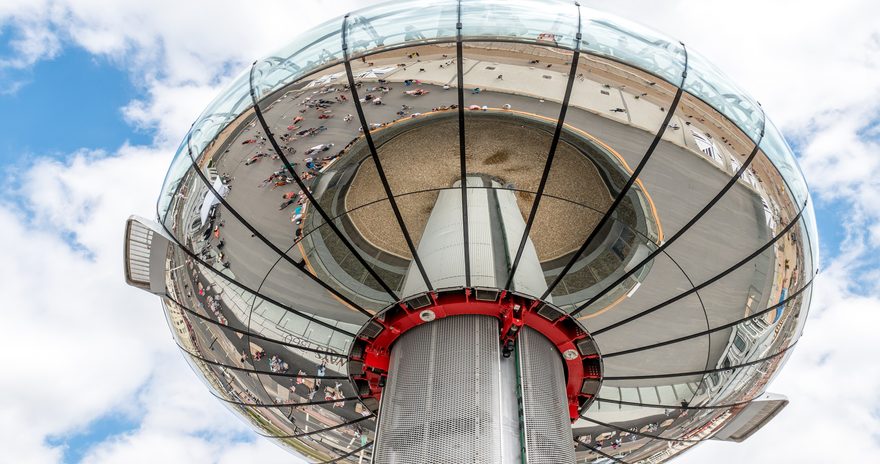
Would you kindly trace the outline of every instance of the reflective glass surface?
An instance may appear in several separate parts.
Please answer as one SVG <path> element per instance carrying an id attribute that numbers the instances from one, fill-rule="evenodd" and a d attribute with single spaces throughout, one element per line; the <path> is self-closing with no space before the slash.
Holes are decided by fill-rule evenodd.
<path id="1" fill-rule="evenodd" d="M 741 412 L 735 406 L 759 396 L 787 358 L 804 327 L 818 261 L 818 237 L 807 185 L 789 145 L 757 103 L 691 47 L 641 26 L 567 1 L 438 1 L 378 4 L 323 23 L 244 71 L 201 113 L 172 161 L 157 204 L 158 218 L 171 240 L 166 257 L 165 312 L 176 342 L 211 392 L 260 432 L 311 462 L 370 460 L 376 420 L 349 379 L 349 355 L 363 326 L 376 312 L 414 295 L 451 287 L 486 287 L 517 292 L 550 303 L 578 319 L 603 355 L 604 377 L 596 399 L 572 427 L 578 462 L 666 460 L 716 433 Z"/>

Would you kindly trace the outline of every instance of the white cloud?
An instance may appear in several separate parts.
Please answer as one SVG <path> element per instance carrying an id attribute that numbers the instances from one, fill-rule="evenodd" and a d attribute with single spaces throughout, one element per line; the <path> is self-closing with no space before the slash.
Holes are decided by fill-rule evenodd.
<path id="1" fill-rule="evenodd" d="M 154 146 L 123 146 L 111 152 L 84 149 L 63 160 L 35 157 L 25 166 L 16 166 L 14 187 L 7 187 L 0 202 L 0 239 L 6 244 L 0 276 L 4 295 L 1 349 L 10 358 L 0 382 L 0 437 L 22 437 L 3 441 L 3 459 L 21 463 L 60 463 L 64 449 L 47 443 L 47 439 L 84 433 L 92 421 L 121 410 L 140 423 L 137 429 L 99 444 L 86 455 L 83 462 L 228 462 L 236 456 L 268 462 L 291 462 L 291 456 L 267 440 L 240 440 L 248 428 L 211 396 L 190 371 L 172 343 L 156 298 L 126 286 L 122 277 L 122 231 L 129 213 L 153 216 L 159 188 L 175 147 L 204 106 L 251 57 L 261 55 L 289 38 L 292 20 L 303 25 L 318 13 L 318 7 L 304 8 L 277 2 L 284 15 L 263 15 L 239 2 L 152 2 L 139 4 L 89 1 L 37 3 L 25 2 L 0 4 L 0 21 L 12 52 L 0 65 L 22 69 L 61 53 L 63 47 L 80 47 L 127 67 L 145 95 L 122 108 L 126 120 L 134 126 L 154 131 Z M 347 5 L 342 3 L 324 10 L 332 12 Z"/>
<path id="2" fill-rule="evenodd" d="M 8 40 L 9 56 L 0 57 L 0 71 L 4 68 L 24 68 L 32 65 L 41 59 L 51 58 L 60 51 L 60 42 L 57 36 L 52 33 L 44 19 L 52 14 L 45 1 L 33 1 L 11 0 L 0 6 L 0 31 L 10 36 Z"/>
<path id="3" fill-rule="evenodd" d="M 880 385 L 880 365 L 873 361 L 880 356 L 880 346 L 873 342 L 875 329 L 880 323 L 880 298 L 875 292 L 868 296 L 856 294 L 850 289 L 853 269 L 862 268 L 862 257 L 849 253 L 835 260 L 816 282 L 812 310 L 806 330 L 793 355 L 769 390 L 787 395 L 792 402 L 762 430 L 742 444 L 714 442 L 704 443 L 684 455 L 681 464 L 715 463 L 732 464 L 745 462 L 790 463 L 867 462 L 880 452 L 880 400 L 876 394 Z"/>
<path id="4" fill-rule="evenodd" d="M 242 441 L 241 436 L 247 430 L 246 426 L 218 403 L 180 360 L 180 356 L 176 354 L 162 360 L 171 363 L 171 368 L 158 370 L 146 389 L 137 398 L 138 405 L 146 412 L 140 426 L 137 430 L 103 442 L 87 453 L 81 461 L 86 464 L 112 464 L 116 463 L 137 464 L 188 462 L 202 463 L 215 462 L 219 464 L 237 462 L 282 463 L 296 461 L 289 453 L 267 440 Z"/>
<path id="5" fill-rule="evenodd" d="M 30 463 L 60 462 L 63 449 L 46 444 L 47 437 L 75 435 L 86 431 L 90 422 L 115 411 L 128 415 L 140 423 L 136 430 L 100 444 L 87 455 L 83 462 L 105 463 L 162 462 L 224 462 L 229 453 L 254 453 L 269 462 L 290 462 L 289 454 L 267 441 L 240 441 L 247 427 L 230 413 L 195 378 L 173 344 L 156 297 L 126 286 L 122 278 L 122 235 L 125 218 L 134 210 L 150 215 L 170 153 L 166 150 L 124 146 L 117 153 L 81 152 L 64 161 L 41 159 L 23 173 L 17 192 L 7 192 L 7 200 L 0 204 L 0 239 L 6 245 L 0 275 L 4 293 L 2 352 L 7 353 L 4 376 L 0 376 L 0 436 L 15 440 L 3 440 L 3 462 Z"/>
<path id="6" fill-rule="evenodd" d="M 172 85 L 156 80 L 151 80 L 148 86 L 147 95 L 144 100 L 134 100 L 123 108 L 123 115 L 130 124 L 135 127 L 152 131 L 157 134 L 155 143 L 172 146 L 184 138 L 190 127 L 202 110 L 221 90 L 222 86 L 202 85 L 192 84 Z"/>
<path id="7" fill-rule="evenodd" d="M 133 171 L 161 175 L 157 155 L 148 156 L 134 149 L 117 157 L 92 158 L 82 153 L 68 163 L 42 161 L 28 170 L 22 184 L 27 212 L 7 202 L 0 207 L 0 239 L 6 244 L 3 255 L 5 264 L 0 271 L 4 297 L 2 351 L 8 354 L 8 373 L 0 378 L 0 410 L 0 433 L 7 437 L 25 437 L 4 445 L 4 455 L 19 457 L 18 462 L 48 462 L 42 440 L 47 436 L 83 427 L 92 419 L 121 404 L 149 377 L 158 352 L 167 351 L 162 344 L 167 338 L 149 310 L 156 303 L 146 295 L 135 295 L 120 282 L 121 245 L 111 234 L 121 235 L 125 209 L 144 202 L 125 195 L 133 189 L 155 191 L 145 179 L 124 179 Z M 62 237 L 69 233 L 91 253 L 73 250 Z M 141 333 L 143 337 L 131 338 L 132 331 Z"/>
<path id="8" fill-rule="evenodd" d="M 0 273 L 4 296 L 0 348 L 6 355 L 5 375 L 0 376 L 0 432 L 3 456 L 21 464 L 59 462 L 62 450 L 47 445 L 44 438 L 80 431 L 93 420 L 121 408 L 142 420 L 137 429 L 97 445 L 83 460 L 90 463 L 185 462 L 289 462 L 289 455 L 266 440 L 236 442 L 244 428 L 193 377 L 173 347 L 155 298 L 124 286 L 122 275 L 121 239 L 124 220 L 130 212 L 152 216 L 160 182 L 175 147 L 195 117 L 230 77 L 253 60 L 286 43 L 297 32 L 351 8 L 357 2 L 215 2 L 75 0 L 7 0 L 0 3 L 0 22 L 13 54 L 0 58 L 0 67 L 25 69 L 70 47 L 80 47 L 128 69 L 144 95 L 123 108 L 127 122 L 156 133 L 153 147 L 124 146 L 109 153 L 85 149 L 62 162 L 41 158 L 21 171 L 16 192 L 0 202 L 0 242 L 5 245 Z M 877 275 L 872 258 L 880 246 L 880 178 L 878 130 L 865 127 L 880 114 L 880 6 L 871 0 L 812 2 L 744 0 L 735 4 L 697 1 L 656 2 L 602 0 L 590 4 L 658 28 L 700 50 L 760 100 L 772 118 L 799 142 L 803 165 L 814 192 L 824 199 L 838 201 L 852 213 L 845 225 L 848 239 L 817 281 L 811 322 L 793 357 L 771 389 L 787 394 L 793 403 L 764 430 L 743 445 L 703 444 L 680 462 L 861 462 L 878 451 L 880 373 L 874 359 L 880 357 L 871 329 L 880 323 L 880 290 L 876 287 L 852 287 L 861 273 Z"/>

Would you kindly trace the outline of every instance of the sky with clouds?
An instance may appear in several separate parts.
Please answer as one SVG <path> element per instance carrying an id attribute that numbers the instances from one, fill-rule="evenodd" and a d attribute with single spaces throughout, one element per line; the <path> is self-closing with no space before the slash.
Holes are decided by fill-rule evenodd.
<path id="1" fill-rule="evenodd" d="M 152 217 L 161 182 L 178 143 L 201 110 L 245 65 L 290 41 L 299 31 L 370 2 L 189 0 L 116 1 L 108 0 L 1 0 L 0 5 L 0 171 L 0 286 L 2 290 L 0 351 L 5 354 L 0 386 L 0 463 L 289 463 L 297 460 L 254 433 L 210 395 L 190 371 L 172 341 L 156 297 L 125 286 L 122 271 L 122 228 L 129 213 Z M 795 148 L 816 201 L 823 267 L 815 286 L 811 319 L 794 355 L 770 389 L 788 395 L 792 403 L 762 431 L 742 444 L 708 442 L 682 456 L 680 463 L 798 463 L 865 462 L 880 454 L 880 346 L 875 332 L 880 325 L 880 113 L 880 2 L 873 0 L 796 1 L 600 0 L 582 2 L 656 28 L 700 51 L 758 99 Z"/>

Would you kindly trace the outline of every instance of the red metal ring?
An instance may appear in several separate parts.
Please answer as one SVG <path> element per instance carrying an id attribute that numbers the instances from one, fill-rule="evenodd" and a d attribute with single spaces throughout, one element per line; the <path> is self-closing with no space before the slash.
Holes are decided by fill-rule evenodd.
<path id="1" fill-rule="evenodd" d="M 453 288 L 417 295 L 383 309 L 362 327 L 349 353 L 349 377 L 356 386 L 363 405 L 376 413 L 388 373 L 392 344 L 406 331 L 437 319 L 462 315 L 483 315 L 497 318 L 500 322 L 499 341 L 503 348 L 514 341 L 523 326 L 529 327 L 541 333 L 557 347 L 564 364 L 570 417 L 573 422 L 589 405 L 598 392 L 602 379 L 602 364 L 601 355 L 591 336 L 581 324 L 555 306 L 524 295 L 491 288 Z"/>

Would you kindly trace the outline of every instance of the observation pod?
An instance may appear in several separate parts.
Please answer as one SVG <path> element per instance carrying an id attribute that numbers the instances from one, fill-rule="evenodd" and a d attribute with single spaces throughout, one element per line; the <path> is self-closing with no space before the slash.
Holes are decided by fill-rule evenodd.
<path id="1" fill-rule="evenodd" d="M 176 344 L 210 391 L 257 430 L 310 462 L 661 463 L 707 439 L 743 441 L 780 411 L 788 400 L 765 390 L 803 331 L 818 263 L 815 218 L 806 183 L 789 146 L 758 104 L 688 46 L 643 27 L 570 1 L 443 1 L 382 3 L 321 24 L 271 56 L 254 62 L 199 116 L 174 157 L 158 200 L 156 221 L 132 216 L 125 231 L 126 282 L 160 296 Z"/>

